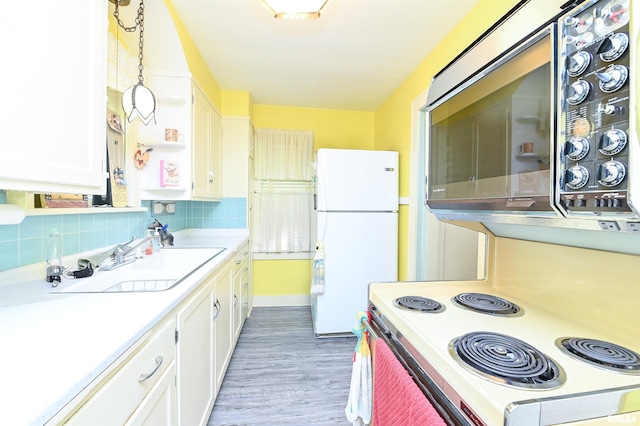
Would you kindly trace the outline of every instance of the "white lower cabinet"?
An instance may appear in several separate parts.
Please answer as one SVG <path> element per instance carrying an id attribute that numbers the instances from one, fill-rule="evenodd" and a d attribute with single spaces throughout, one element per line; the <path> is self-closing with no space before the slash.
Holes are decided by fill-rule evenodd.
<path id="1" fill-rule="evenodd" d="M 215 282 L 212 278 L 207 284 L 178 311 L 177 318 L 177 350 L 178 412 L 181 425 L 201 425 L 206 424 L 214 399 L 214 379 L 213 326 L 213 301 L 215 286 Z"/>
<path id="2" fill-rule="evenodd" d="M 193 426 L 206 425 L 228 366 L 247 311 L 246 300 L 242 293 L 248 288 L 248 245 L 245 244 L 238 254 L 226 262 L 201 283 L 195 291 L 183 301 L 101 375 L 93 389 L 88 388 L 50 421 L 47 425 L 62 424 L 84 426 L 139 425 Z"/>
<path id="3" fill-rule="evenodd" d="M 233 338 L 232 325 L 233 304 L 232 295 L 232 266 L 230 261 L 217 276 L 216 281 L 216 290 L 214 320 L 215 367 L 216 379 L 215 383 L 216 389 L 216 393 L 220 388 L 233 351 L 233 347 L 232 336 Z"/>
<path id="4" fill-rule="evenodd" d="M 178 417 L 176 393 L 176 363 L 172 361 L 160 378 L 156 384 L 131 416 L 126 423 L 127 426 L 137 426 L 141 425 L 150 426 L 172 426 L 178 424 Z"/>
<path id="5" fill-rule="evenodd" d="M 233 342 L 237 342 L 249 309 L 248 295 L 249 289 L 249 251 L 248 244 L 244 244 L 234 258 L 233 263 L 234 268 L 233 271 Z"/>
<path id="6" fill-rule="evenodd" d="M 147 341 L 93 394 L 68 420 L 65 424 L 74 425 L 110 426 L 116 424 L 126 424 L 130 421 L 134 421 L 132 416 L 142 404 L 146 404 L 146 398 L 153 398 L 153 393 L 163 374 L 174 361 L 175 349 L 175 318 L 167 318 L 153 329 Z M 172 384 L 168 385 L 175 387 L 175 379 Z M 176 393 L 170 390 L 170 394 Z"/>

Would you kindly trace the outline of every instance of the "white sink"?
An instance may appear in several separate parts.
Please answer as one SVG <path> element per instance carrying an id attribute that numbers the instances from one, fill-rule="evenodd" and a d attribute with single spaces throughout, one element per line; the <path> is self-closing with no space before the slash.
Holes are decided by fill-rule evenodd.
<path id="1" fill-rule="evenodd" d="M 96 270 L 91 277 L 72 280 L 65 280 L 57 287 L 51 289 L 49 293 L 88 293 L 111 292 L 129 292 L 162 291 L 170 289 L 178 285 L 184 278 L 224 250 L 223 248 L 178 249 L 173 248 L 166 248 L 118 268 L 108 271 Z"/>

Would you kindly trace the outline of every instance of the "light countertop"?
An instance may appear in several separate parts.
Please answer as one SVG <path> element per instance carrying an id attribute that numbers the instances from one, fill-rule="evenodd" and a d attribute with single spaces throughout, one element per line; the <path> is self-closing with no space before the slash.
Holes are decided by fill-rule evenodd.
<path id="1" fill-rule="evenodd" d="M 180 284 L 169 290 L 153 292 L 103 293 L 56 293 L 44 279 L 44 263 L 0 273 L 0 337 L 2 344 L 0 351 L 0 398 L 2 405 L 0 412 L 0 424 L 15 425 L 43 425 L 86 387 L 123 353 L 134 344 L 196 288 L 200 282 L 236 253 L 239 248 L 248 238 L 248 229 L 192 229 L 174 232 L 176 249 L 166 249 L 110 272 L 96 271 L 89 281 L 98 274 L 125 273 L 130 266 L 140 267 L 147 259 L 147 264 L 166 264 L 177 273 L 189 274 Z M 181 268 L 171 265 L 171 255 L 179 248 L 199 249 L 188 251 L 195 256 Z M 62 260 L 65 266 L 75 265 L 79 254 Z M 74 283 L 81 280 L 63 280 L 56 291 Z M 226 249 L 216 255 L 219 250 L 211 249 L 221 247 Z"/>

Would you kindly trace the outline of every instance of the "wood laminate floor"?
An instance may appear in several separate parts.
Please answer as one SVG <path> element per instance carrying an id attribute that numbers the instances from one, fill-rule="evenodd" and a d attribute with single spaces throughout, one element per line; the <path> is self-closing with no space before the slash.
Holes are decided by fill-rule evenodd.
<path id="1" fill-rule="evenodd" d="M 246 320 L 207 426 L 250 425 L 350 425 L 344 411 L 348 399 L 353 355 L 357 341 L 355 337 L 314 339 L 310 307 L 256 307 Z"/>

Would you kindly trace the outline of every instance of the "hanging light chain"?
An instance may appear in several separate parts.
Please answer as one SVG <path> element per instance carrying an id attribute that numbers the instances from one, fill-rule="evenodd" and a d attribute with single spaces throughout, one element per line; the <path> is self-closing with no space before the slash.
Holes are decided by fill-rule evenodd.
<path id="1" fill-rule="evenodd" d="M 138 70 L 139 70 L 138 81 L 142 84 L 144 79 L 143 74 L 144 67 L 143 64 L 143 57 L 144 35 L 144 4 L 143 0 L 140 1 L 140 3 L 134 25 L 129 27 L 127 27 L 119 17 L 119 0 L 115 0 L 115 8 L 113 15 L 116 19 L 119 26 L 123 28 L 127 32 L 135 32 L 138 26 L 140 30 L 139 45 L 139 50 L 138 57 L 139 61 Z"/>
<path id="2" fill-rule="evenodd" d="M 138 56 L 139 60 L 139 66 L 138 64 L 139 73 L 138 80 L 141 84 L 143 81 L 143 69 L 144 71 L 143 62 L 144 30 L 144 15 L 143 11 L 144 7 L 142 0 L 141 1 L 139 11 L 138 19 L 137 19 L 140 31 L 139 42 L 139 52 Z"/>
<path id="3" fill-rule="evenodd" d="M 119 26 L 123 28 L 127 32 L 135 32 L 138 26 L 141 25 L 141 20 L 143 20 L 144 12 L 144 5 L 143 0 L 141 0 L 138 10 L 134 25 L 128 28 L 119 17 L 119 0 L 115 0 L 115 9 L 113 15 L 116 19 Z"/>

